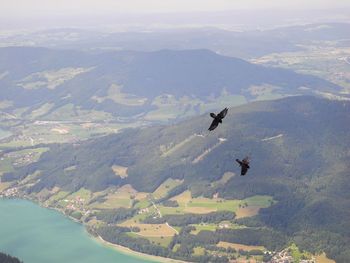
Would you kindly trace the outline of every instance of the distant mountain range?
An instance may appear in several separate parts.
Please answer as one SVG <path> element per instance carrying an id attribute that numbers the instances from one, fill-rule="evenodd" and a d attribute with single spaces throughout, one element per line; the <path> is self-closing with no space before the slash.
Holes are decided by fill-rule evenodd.
<path id="1" fill-rule="evenodd" d="M 270 195 L 278 202 L 267 209 L 262 209 L 259 215 L 244 222 L 249 225 L 262 224 L 273 228 L 286 235 L 301 248 L 314 252 L 324 251 L 338 262 L 345 262 L 349 257 L 350 213 L 349 178 L 350 102 L 333 101 L 307 96 L 297 96 L 274 101 L 257 102 L 230 109 L 224 123 L 211 133 L 206 130 L 212 120 L 207 115 L 188 120 L 177 125 L 128 130 L 121 133 L 83 142 L 78 145 L 50 145 L 50 151 L 43 154 L 39 161 L 2 177 L 2 181 L 24 180 L 30 174 L 41 174 L 26 181 L 26 191 L 32 194 L 55 187 L 68 191 L 76 191 L 82 187 L 95 191 L 100 191 L 108 187 L 130 184 L 138 191 L 152 192 L 168 178 L 182 179 L 183 183 L 177 187 L 177 194 L 189 189 L 193 196 L 203 196 L 210 197 L 216 193 L 226 199 L 237 198 L 241 199 L 256 195 Z M 246 177 L 234 176 L 226 184 L 213 186 L 211 182 L 218 180 L 228 171 L 238 174 L 239 168 L 234 162 L 234 158 L 241 158 L 247 155 L 251 156 L 251 168 Z M 112 169 L 113 165 L 128 167 L 128 176 L 124 178 L 116 176 Z"/>
<path id="2" fill-rule="evenodd" d="M 222 56 L 207 50 L 194 50 L 180 51 L 164 50 L 153 52 L 105 52 L 91 53 L 69 50 L 55 50 L 42 48 L 18 47 L 0 48 L 0 88 L 1 108 L 11 114 L 17 109 L 22 108 L 21 117 L 28 115 L 34 111 L 41 111 L 40 118 L 45 119 L 58 109 L 71 105 L 74 112 L 83 109 L 107 112 L 120 117 L 128 117 L 151 112 L 162 108 L 177 105 L 182 107 L 177 116 L 184 115 L 186 111 L 201 113 L 207 104 L 213 103 L 211 107 L 217 108 L 224 101 L 230 105 L 242 104 L 248 101 L 280 97 L 288 95 L 305 94 L 311 94 L 316 91 L 336 93 L 341 89 L 336 85 L 314 76 L 299 74 L 289 70 L 255 65 L 240 59 Z"/>
<path id="3" fill-rule="evenodd" d="M 192 29 L 155 30 L 128 32 L 115 32 L 110 33 L 85 30 L 74 28 L 61 28 L 41 31 L 25 34 L 1 37 L 2 46 L 22 45 L 42 47 L 87 50 L 121 50 L 154 51 L 165 49 L 181 50 L 186 49 L 208 49 L 227 56 L 238 57 L 246 59 L 262 56 L 272 53 L 291 52 L 305 49 L 304 45 L 311 45 L 321 41 L 337 41 L 336 45 L 340 45 L 345 42 L 350 33 L 348 23 L 317 23 L 292 26 L 281 26 L 274 29 L 266 30 L 252 30 L 241 32 L 217 29 L 209 27 L 205 28 Z"/>

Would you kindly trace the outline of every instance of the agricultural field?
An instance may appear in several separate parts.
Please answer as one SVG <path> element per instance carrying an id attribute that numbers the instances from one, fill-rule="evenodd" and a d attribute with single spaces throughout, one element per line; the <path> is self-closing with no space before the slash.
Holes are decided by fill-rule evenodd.
<path id="1" fill-rule="evenodd" d="M 172 95 L 162 95 L 157 97 L 152 101 L 152 105 L 158 108 L 152 111 L 151 111 L 142 118 L 147 121 L 168 121 L 172 119 L 177 119 L 180 115 L 182 119 L 183 118 L 189 117 L 204 113 L 212 110 L 229 106 L 231 107 L 245 104 L 247 101 L 245 97 L 240 95 L 236 95 L 230 94 L 224 89 L 222 91 L 220 96 L 216 97 L 208 98 L 208 101 L 203 101 L 199 99 L 186 96 L 180 98 L 176 98 Z"/>
<path id="2" fill-rule="evenodd" d="M 324 252 L 323 254 L 322 252 L 322 254 L 315 256 L 316 262 L 317 263 L 335 263 L 335 261 L 328 258 L 327 257 Z"/>
<path id="3" fill-rule="evenodd" d="M 54 89 L 61 85 L 65 82 L 74 78 L 79 75 L 88 72 L 93 68 L 80 68 L 66 67 L 68 68 L 63 68 L 56 70 L 50 70 L 38 72 L 32 74 L 19 81 L 17 85 L 22 87 L 25 89 L 36 89 L 43 88 Z"/>
<path id="4" fill-rule="evenodd" d="M 170 207 L 158 206 L 162 213 L 167 214 L 195 213 L 201 214 L 213 212 L 218 211 L 231 211 L 241 215 L 240 217 L 256 215 L 259 211 L 260 208 L 265 208 L 270 206 L 274 201 L 268 196 L 256 196 L 252 197 L 242 200 L 227 200 L 219 198 L 215 198 L 211 199 L 202 197 L 192 198 L 190 191 L 186 191 L 181 194 L 170 199 L 178 202 L 179 207 Z"/>
<path id="5" fill-rule="evenodd" d="M 166 224 L 148 224 L 136 223 L 128 221 L 119 224 L 120 226 L 131 227 L 138 227 L 141 231 L 136 233 L 136 234 L 143 237 L 173 237 L 177 232 L 176 230 Z"/>
<path id="6" fill-rule="evenodd" d="M 199 232 L 204 230 L 207 231 L 214 231 L 219 227 L 215 224 L 207 224 L 201 223 L 203 224 L 196 224 L 190 225 L 196 228 L 194 229 L 196 230 L 193 230 L 189 233 L 197 235 Z"/>
<path id="7" fill-rule="evenodd" d="M 134 95 L 128 94 L 122 92 L 122 86 L 116 84 L 112 84 L 109 88 L 107 94 L 107 96 L 103 97 L 99 97 L 95 96 L 91 99 L 98 101 L 96 102 L 100 103 L 108 99 L 110 99 L 115 102 L 119 104 L 130 106 L 140 106 L 144 105 L 147 101 L 147 98 L 138 98 L 138 97 Z"/>
<path id="8" fill-rule="evenodd" d="M 71 193 L 64 191 L 59 190 L 61 189 L 55 189 L 57 190 L 53 192 L 55 193 L 45 202 L 49 205 L 56 205 L 56 203 L 60 201 L 69 195 Z"/>
<path id="9" fill-rule="evenodd" d="M 112 168 L 113 172 L 118 176 L 122 178 L 124 178 L 128 177 L 128 173 L 127 172 L 128 168 L 123 166 L 117 165 L 113 165 Z"/>
<path id="10" fill-rule="evenodd" d="M 85 203 L 88 203 L 92 197 L 93 195 L 93 193 L 86 189 L 82 188 L 75 192 L 65 198 L 69 200 L 70 200 L 78 198 L 82 200 L 84 200 Z"/>
<path id="11" fill-rule="evenodd" d="M 175 180 L 171 178 L 169 178 L 156 189 L 152 194 L 152 195 L 155 199 L 159 199 L 166 196 L 167 193 L 174 188 L 179 185 L 184 181 L 182 180 Z"/>
<path id="12" fill-rule="evenodd" d="M 195 213 L 199 214 L 214 211 L 230 211 L 243 214 L 239 211 L 251 206 L 254 211 L 249 214 L 247 212 L 245 216 L 249 216 L 257 214 L 260 208 L 269 206 L 274 203 L 273 199 L 268 196 L 255 196 L 241 200 L 226 200 L 218 198 L 213 199 L 201 197 L 192 198 L 190 191 L 186 191 L 170 199 L 179 203 L 179 207 L 167 207 L 163 205 L 154 203 L 152 200 L 163 197 L 172 189 L 182 182 L 178 180 L 168 179 L 152 193 L 139 193 L 130 186 L 126 186 L 110 192 L 105 196 L 105 200 L 98 206 L 94 203 L 88 206 L 93 209 L 107 209 L 119 207 L 131 207 L 131 197 L 138 201 L 133 207 L 139 209 L 135 215 L 128 219 L 117 224 L 117 226 L 126 227 L 135 227 L 139 229 L 139 232 L 128 232 L 127 235 L 136 238 L 140 237 L 148 239 L 152 244 L 167 247 L 170 243 L 175 234 L 180 233 L 182 227 L 173 227 L 167 223 L 144 223 L 143 220 L 150 217 L 155 218 L 161 218 L 166 215 Z M 209 223 L 192 224 L 193 229 L 189 234 L 196 235 L 203 231 L 214 231 L 225 228 L 232 229 L 236 229 L 245 228 L 245 226 L 235 224 L 229 221 L 223 221 L 217 224 Z M 247 246 L 240 244 L 221 242 L 217 245 L 218 249 L 232 247 L 237 251 L 242 250 L 246 251 L 257 250 L 266 250 L 261 246 Z M 203 247 L 195 247 L 192 255 L 203 255 L 205 250 Z M 233 174 L 226 174 L 217 184 L 223 183 L 233 176 Z M 243 257 L 237 252 L 236 257 L 243 260 Z M 259 258 L 252 255 L 251 260 L 255 261 Z M 175 245 L 173 252 L 179 247 Z M 102 224 L 96 221 L 95 224 Z"/>
<path id="13" fill-rule="evenodd" d="M 17 126 L 10 128 L 12 135 L 11 137 L 0 139 L 0 149 L 3 148 L 28 147 L 40 144 L 63 143 L 72 143 L 88 139 L 92 137 L 100 136 L 118 132 L 122 129 L 129 127 L 135 127 L 144 125 L 140 122 L 128 123 L 120 123 L 116 122 L 108 123 L 88 121 L 53 121 L 35 121 L 34 123 Z"/>
<path id="14" fill-rule="evenodd" d="M 252 60 L 253 63 L 261 64 L 292 69 L 298 72 L 317 76 L 328 80 L 344 88 L 342 92 L 345 96 L 350 94 L 350 48 L 346 47 L 336 47 L 336 43 L 328 42 L 322 42 L 317 45 L 311 46 L 303 46 L 306 50 L 298 52 L 277 53 L 271 54 Z"/>
<path id="15" fill-rule="evenodd" d="M 218 247 L 229 248 L 233 248 L 238 251 L 239 250 L 249 251 L 254 250 L 260 250 L 264 251 L 266 249 L 262 246 L 251 246 L 245 245 L 234 243 L 232 243 L 220 241 L 217 245 Z"/>
<path id="16" fill-rule="evenodd" d="M 157 203 L 157 200 L 166 197 L 169 191 L 182 184 L 184 180 L 170 179 L 165 180 L 153 193 L 138 192 L 130 185 L 125 185 L 121 187 L 112 187 L 100 192 L 95 192 L 82 188 L 75 192 L 69 192 L 57 187 L 50 190 L 45 189 L 36 195 L 36 199 L 44 201 L 45 205 L 57 208 L 72 217 L 82 221 L 86 220 L 87 225 L 96 227 L 104 225 L 103 221 L 97 219 L 94 215 L 104 210 L 112 210 L 122 208 L 130 209 L 134 208 L 136 212 L 127 219 L 116 223 L 116 226 L 134 228 L 139 228 L 139 232 L 128 232 L 127 235 L 136 238 L 144 238 L 148 240 L 154 245 L 158 245 L 167 248 L 175 235 L 179 235 L 183 227 L 173 227 L 168 222 L 150 223 L 143 222 L 147 218 L 161 219 L 164 215 L 189 214 L 206 214 L 211 212 L 224 211 L 235 212 L 238 217 L 252 216 L 257 214 L 261 208 L 270 206 L 275 201 L 269 196 L 254 196 L 241 200 L 225 200 L 216 196 L 212 198 L 198 197 L 192 197 L 191 192 L 188 190 L 168 200 L 176 201 L 177 207 L 171 207 L 161 203 Z M 17 160 L 25 160 L 30 155 L 30 162 L 36 161 L 48 148 L 42 147 L 11 152 L 3 155 L 3 160 L 0 160 L 1 171 L 12 171 Z M 188 224 L 193 227 L 190 234 L 197 235 L 202 231 L 214 231 L 225 228 L 230 229 L 244 228 L 244 226 L 237 225 L 230 221 L 222 221 L 218 223 L 208 223 Z M 124 178 L 128 176 L 128 170 L 126 166 L 114 165 L 110 167 L 116 175 Z M 211 184 L 215 187 L 227 183 L 235 174 L 226 172 L 221 179 Z M 40 177 L 40 171 L 26 177 L 19 185 L 21 187 Z M 67 136 L 68 125 L 61 125 L 54 131 L 60 136 Z M 205 248 L 198 246 L 193 249 L 193 256 L 205 255 Z M 232 248 L 250 251 L 245 245 L 235 244 L 230 244 Z M 230 255 L 225 252 L 209 251 L 213 255 Z M 229 248 L 228 244 L 218 243 L 217 249 Z M 65 168 L 64 172 L 72 171 L 76 169 L 74 165 Z M 9 185 L 0 183 L 0 190 L 5 189 Z M 234 256 L 242 258 L 238 252 Z M 89 128 L 89 124 L 85 124 L 84 128 Z"/>
<path id="17" fill-rule="evenodd" d="M 48 148 L 44 147 L 40 147 L 42 148 L 37 148 L 21 150 L 17 151 L 10 152 L 5 154 L 0 157 L 0 174 L 2 173 L 11 172 L 16 168 L 27 165 L 31 163 L 35 162 L 40 158 L 41 154 L 42 154 L 48 150 Z"/>
<path id="18" fill-rule="evenodd" d="M 113 188 L 106 190 L 101 193 L 95 193 L 95 197 L 99 195 L 103 195 L 103 201 L 94 202 L 88 205 L 91 209 L 110 209 L 123 207 L 126 208 L 131 208 L 136 200 L 140 203 L 146 201 L 148 207 L 149 203 L 145 200 L 147 200 L 148 193 L 138 192 L 129 185 L 125 185 L 117 189 Z"/>
<path id="19" fill-rule="evenodd" d="M 205 248 L 200 247 L 196 247 L 192 250 L 194 250 L 193 255 L 198 256 L 204 255 L 206 250 L 205 249 Z"/>
<path id="20" fill-rule="evenodd" d="M 128 195 L 125 193 L 119 192 L 115 192 L 117 193 L 111 193 L 104 196 L 104 201 L 102 202 L 97 202 L 90 205 L 91 208 L 96 209 L 110 209 L 122 207 L 127 208 L 131 208 L 132 201 L 130 197 L 130 195 Z"/>
<path id="21" fill-rule="evenodd" d="M 1 183 L 0 181 L 0 193 L 11 185 L 11 183 Z"/>
<path id="22" fill-rule="evenodd" d="M 242 225 L 238 225 L 228 221 L 223 221 L 218 224 L 209 224 L 205 223 L 197 224 L 192 224 L 191 226 L 195 227 L 195 230 L 193 230 L 192 229 L 191 234 L 197 234 L 201 231 L 203 230 L 208 231 L 214 231 L 218 229 L 224 229 L 222 228 L 233 229 L 239 229 L 244 228 L 246 227 Z"/>
<path id="23" fill-rule="evenodd" d="M 154 121 L 167 121 L 171 119 L 175 119 L 178 115 L 185 116 L 192 116 L 196 114 L 196 111 L 194 110 L 194 106 L 202 102 L 197 99 L 192 99 L 186 96 L 178 99 L 171 95 L 162 95 L 155 98 L 152 102 L 153 107 L 154 106 L 158 108 L 148 113 L 144 117 L 145 120 Z"/>
<path id="24" fill-rule="evenodd" d="M 172 239 L 172 236 L 160 236 L 155 237 L 149 236 L 142 236 L 142 237 L 147 239 L 153 244 L 159 245 L 164 247 L 168 247 Z M 128 235 L 132 237 L 137 238 L 141 236 L 137 233 L 133 232 L 129 232 Z"/>
<path id="25" fill-rule="evenodd" d="M 47 103 L 34 110 L 28 115 L 28 118 L 33 119 L 39 118 L 40 117 L 46 114 L 53 108 L 54 104 L 50 103 Z"/>
<path id="26" fill-rule="evenodd" d="M 141 200 L 137 200 L 139 201 L 135 204 L 135 208 L 144 209 L 150 206 L 151 204 L 149 200 L 147 199 L 149 198 L 144 197 L 146 198 L 142 198 Z"/>

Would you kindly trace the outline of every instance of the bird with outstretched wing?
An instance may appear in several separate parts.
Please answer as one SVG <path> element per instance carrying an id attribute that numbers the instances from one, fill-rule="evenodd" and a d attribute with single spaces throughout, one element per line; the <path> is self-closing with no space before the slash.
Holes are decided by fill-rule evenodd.
<path id="1" fill-rule="evenodd" d="M 211 131 L 215 129 L 219 124 L 220 123 L 222 123 L 222 120 L 226 115 L 228 111 L 228 108 L 223 109 L 218 115 L 217 113 L 217 115 L 213 113 L 210 113 L 210 115 L 213 119 L 213 120 L 208 130 Z"/>
<path id="2" fill-rule="evenodd" d="M 241 162 L 239 159 L 236 159 L 236 161 L 241 167 L 241 176 L 244 176 L 247 172 L 249 168 L 250 170 L 249 162 L 250 164 L 249 157 L 244 158 Z"/>

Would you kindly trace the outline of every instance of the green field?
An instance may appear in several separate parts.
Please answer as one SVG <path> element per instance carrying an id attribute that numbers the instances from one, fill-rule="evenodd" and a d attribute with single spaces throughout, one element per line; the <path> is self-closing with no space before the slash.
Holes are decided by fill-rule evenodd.
<path id="1" fill-rule="evenodd" d="M 48 148 L 41 147 L 43 148 L 26 149 L 26 150 L 15 151 L 8 153 L 4 155 L 0 158 L 0 173 L 12 172 L 15 168 L 19 167 L 24 166 L 37 161 L 44 152 L 48 151 Z"/>
<path id="2" fill-rule="evenodd" d="M 94 194 L 89 190 L 82 188 L 80 189 L 76 192 L 75 192 L 65 198 L 68 199 L 74 199 L 78 197 L 85 200 L 85 202 L 90 202 L 88 201 L 92 198 L 92 194 Z"/>
<path id="3" fill-rule="evenodd" d="M 175 180 L 171 178 L 169 178 L 156 189 L 152 194 L 155 199 L 159 199 L 166 196 L 167 193 L 175 187 L 179 185 L 184 181 L 180 180 Z"/>
<path id="4" fill-rule="evenodd" d="M 201 231 L 203 230 L 210 231 L 214 231 L 219 227 L 215 224 L 193 224 L 195 225 L 190 225 L 195 227 L 195 230 L 193 230 L 192 229 L 191 234 L 197 234 Z"/>
<path id="5" fill-rule="evenodd" d="M 5 173 L 13 171 L 13 169 L 12 160 L 9 158 L 1 158 L 0 161 L 0 174 Z"/>
<path id="6" fill-rule="evenodd" d="M 144 199 L 136 203 L 135 208 L 137 208 L 142 209 L 150 206 L 151 204 L 148 200 Z"/>
<path id="7" fill-rule="evenodd" d="M 169 207 L 159 206 L 160 210 L 165 214 L 170 214 L 193 213 L 207 213 L 215 211 L 226 211 L 239 212 L 240 209 L 244 209 L 251 208 L 257 210 L 261 208 L 269 207 L 273 202 L 272 198 L 268 196 L 255 196 L 251 197 L 241 200 L 227 200 L 219 198 L 211 199 L 202 197 L 194 198 L 191 197 L 191 193 L 188 191 L 186 191 L 181 194 L 177 196 L 172 198 L 172 200 L 176 200 L 179 204 L 179 207 Z"/>
<path id="8" fill-rule="evenodd" d="M 330 43 L 319 43 L 319 45 L 309 46 L 305 46 L 305 50 L 296 52 L 274 53 L 253 60 L 252 62 L 260 64 L 270 65 L 292 69 L 298 72 L 317 76 L 335 83 L 344 88 L 343 92 L 349 94 L 350 90 L 350 86 L 349 82 L 350 76 L 349 72 L 350 68 L 350 64 L 346 60 L 346 58 L 350 57 L 350 48 L 346 47 L 337 47 L 335 42 L 333 47 Z"/>
<path id="9" fill-rule="evenodd" d="M 147 239 L 153 244 L 159 245 L 164 247 L 168 247 L 172 239 L 172 237 L 156 237 L 142 236 L 142 238 L 146 238 Z M 128 235 L 135 238 L 139 238 L 141 236 L 136 233 L 132 232 L 128 232 L 127 235 Z"/>
<path id="10" fill-rule="evenodd" d="M 51 196 L 47 201 L 48 204 L 53 205 L 57 202 L 61 201 L 63 199 L 69 195 L 71 193 L 64 191 L 58 191 L 58 192 Z"/>
<path id="11" fill-rule="evenodd" d="M 205 249 L 205 248 L 200 247 L 196 247 L 192 250 L 194 251 L 193 254 L 193 255 L 198 256 L 204 255 L 206 250 Z"/>

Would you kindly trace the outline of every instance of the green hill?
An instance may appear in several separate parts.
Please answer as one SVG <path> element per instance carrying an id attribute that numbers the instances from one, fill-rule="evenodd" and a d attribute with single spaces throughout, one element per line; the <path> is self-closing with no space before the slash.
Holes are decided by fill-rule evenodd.
<path id="1" fill-rule="evenodd" d="M 146 120 L 161 120 L 165 118 L 173 119 L 205 112 L 209 108 L 216 108 L 224 103 L 231 105 L 239 105 L 248 101 L 274 98 L 294 94 L 309 94 L 315 91 L 338 93 L 340 87 L 332 83 L 313 76 L 299 74 L 289 70 L 257 65 L 235 58 L 222 56 L 208 50 L 190 50 L 180 51 L 164 50 L 152 52 L 97 52 L 93 53 L 70 50 L 58 50 L 42 48 L 20 47 L 0 48 L 0 85 L 1 109 L 8 113 L 28 119 L 59 120 L 67 120 L 67 116 L 76 115 L 76 119 L 81 119 L 81 111 L 85 110 L 109 113 L 115 117 L 146 116 Z M 107 119 L 104 115 L 100 119 Z"/>
<path id="2" fill-rule="evenodd" d="M 305 96 L 296 96 L 274 101 L 257 102 L 230 109 L 224 123 L 210 134 L 207 130 L 212 119 L 207 115 L 192 119 L 175 125 L 126 130 L 119 134 L 106 136 L 72 145 L 52 145 L 50 150 L 42 154 L 39 161 L 2 176 L 2 181 L 24 180 L 29 174 L 40 173 L 29 181 L 22 190 L 32 194 L 56 187 L 69 192 L 75 192 L 82 188 L 95 192 L 104 190 L 109 187 L 129 184 L 138 191 L 151 193 L 169 178 L 181 180 L 181 184 L 174 185 L 161 200 L 166 200 L 187 190 L 191 191 L 192 197 L 211 197 L 215 194 L 224 199 L 243 199 L 258 195 L 272 196 L 277 202 L 267 208 L 261 209 L 259 214 L 254 217 L 238 219 L 237 223 L 252 227 L 265 226 L 279 234 L 253 234 L 247 239 L 235 240 L 231 234 L 220 233 L 229 242 L 242 242 L 247 245 L 262 245 L 268 247 L 272 244 L 267 236 L 278 236 L 278 240 L 294 241 L 300 248 L 313 252 L 324 251 L 338 262 L 345 262 L 349 258 L 350 212 L 349 192 L 350 182 L 349 178 L 350 102 L 334 101 Z M 239 168 L 234 162 L 234 158 L 241 158 L 251 155 L 251 168 L 245 177 L 238 176 Z M 116 176 L 113 167 L 127 167 L 127 176 Z M 226 172 L 233 172 L 237 175 L 225 179 L 225 183 L 216 183 Z"/>

